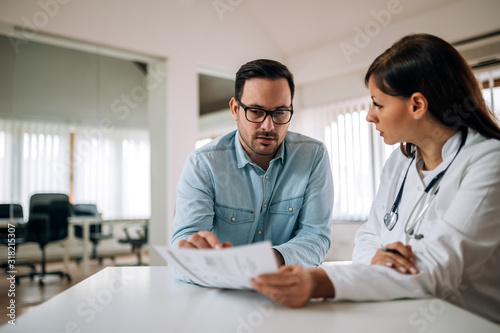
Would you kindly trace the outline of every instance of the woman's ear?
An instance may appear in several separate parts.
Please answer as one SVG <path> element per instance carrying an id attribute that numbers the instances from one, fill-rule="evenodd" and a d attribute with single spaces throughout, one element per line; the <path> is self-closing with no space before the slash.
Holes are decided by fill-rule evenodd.
<path id="1" fill-rule="evenodd" d="M 410 102 L 411 104 L 413 117 L 417 120 L 422 119 L 425 115 L 427 112 L 428 108 L 428 104 L 427 100 L 423 94 L 419 92 L 415 92 L 410 98 Z"/>

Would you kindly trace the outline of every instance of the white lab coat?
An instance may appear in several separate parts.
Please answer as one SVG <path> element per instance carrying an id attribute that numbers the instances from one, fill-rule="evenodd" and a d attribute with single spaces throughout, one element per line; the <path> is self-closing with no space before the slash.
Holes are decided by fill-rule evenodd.
<path id="1" fill-rule="evenodd" d="M 384 168 L 378 193 L 372 207 L 368 221 L 360 228 L 355 238 L 355 249 L 353 255 L 353 265 L 346 266 L 336 265 L 323 267 L 334 285 L 336 292 L 335 300 L 386 300 L 400 298 L 420 298 L 432 295 L 446 300 L 494 321 L 500 322 L 500 141 L 486 139 L 474 131 L 469 130 L 466 143 L 440 182 L 438 193 L 431 201 L 421 223 L 417 227 L 416 232 L 425 236 L 421 239 L 408 238 L 405 232 L 406 222 L 411 211 L 414 207 L 413 220 L 431 196 L 427 195 L 415 206 L 425 187 L 440 171 L 444 170 L 453 158 L 460 144 L 462 134 L 456 133 L 443 147 L 443 162 L 422 180 L 418 173 L 415 160 L 410 167 L 399 207 L 399 219 L 393 230 L 389 231 L 384 225 L 383 218 L 393 205 L 410 161 L 398 149 L 391 155 Z M 390 268 L 379 265 L 368 266 L 378 248 L 397 241 L 411 245 L 417 260 L 416 266 L 420 270 L 417 275 L 402 274 Z"/>

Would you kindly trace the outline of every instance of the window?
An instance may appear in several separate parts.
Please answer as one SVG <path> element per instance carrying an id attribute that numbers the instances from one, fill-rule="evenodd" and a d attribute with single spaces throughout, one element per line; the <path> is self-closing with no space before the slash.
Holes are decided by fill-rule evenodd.
<path id="1" fill-rule="evenodd" d="M 36 192 L 62 192 L 70 195 L 73 203 L 96 203 L 104 218 L 142 218 L 150 216 L 150 166 L 149 111 L 153 110 L 156 116 L 162 117 L 164 86 L 164 60 L 138 54 L 38 34 L 28 43 L 23 43 L 21 53 L 10 47 L 14 37 L 0 36 L 0 56 L 4 60 L 0 66 L 7 75 L 0 76 L 0 85 L 6 88 L 0 109 L 0 202 L 20 202 L 26 213 L 29 209 L 29 198 Z M 152 133 L 160 130 L 156 125 Z"/>
<path id="2" fill-rule="evenodd" d="M 500 66 L 482 70 L 476 71 L 476 74 L 482 88 L 482 92 L 487 106 L 496 114 L 497 118 L 500 118 Z"/>
<path id="3" fill-rule="evenodd" d="M 73 165 L 73 175 L 74 183 L 73 202 L 82 203 L 91 202 L 97 204 L 104 217 L 113 218 L 150 217 L 150 155 L 149 138 L 146 130 L 115 128 L 111 131 L 97 133 L 95 128 L 87 126 L 75 126 L 59 123 L 23 121 L 0 119 L 0 202 L 20 202 L 26 210 L 29 206 L 29 199 L 34 192 L 57 192 L 70 193 L 71 165 Z M 74 143 L 72 149 L 71 140 L 74 136 Z M 70 162 L 73 155 L 73 164 Z"/>
<path id="4" fill-rule="evenodd" d="M 372 124 L 365 120 L 371 101 L 367 98 L 355 100 L 304 110 L 300 132 L 324 142 L 329 153 L 334 183 L 334 203 L 333 218 L 334 222 L 355 221 L 365 221 L 368 217 L 372 202 L 379 184 L 379 179 L 384 163 L 392 152 L 398 145 L 391 146 L 385 145 Z"/>

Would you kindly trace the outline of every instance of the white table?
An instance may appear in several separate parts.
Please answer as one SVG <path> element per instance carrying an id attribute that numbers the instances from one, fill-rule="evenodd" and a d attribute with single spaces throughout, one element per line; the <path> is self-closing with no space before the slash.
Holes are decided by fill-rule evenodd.
<path id="1" fill-rule="evenodd" d="M 89 264 L 90 242 L 89 235 L 90 237 L 90 225 L 98 223 L 98 224 L 113 223 L 138 223 L 142 222 L 147 223 L 149 219 L 103 219 L 95 217 L 70 217 L 68 221 L 69 221 L 69 229 L 74 225 L 81 225 L 83 230 L 82 241 L 83 241 L 82 252 L 83 271 L 85 276 L 89 276 Z M 69 257 L 69 240 L 68 237 L 65 241 L 65 249 L 63 259 L 64 267 L 65 271 L 68 271 Z"/>
<path id="2" fill-rule="evenodd" d="M 89 250 L 90 246 L 89 243 L 90 241 L 89 236 L 90 224 L 99 223 L 99 219 L 95 217 L 70 217 L 68 220 L 69 223 L 68 228 L 72 228 L 73 225 L 81 225 L 83 230 L 82 241 L 83 242 L 82 251 L 83 271 L 85 276 L 89 276 Z M 63 260 L 64 266 L 65 271 L 68 272 L 69 256 L 69 237 L 67 237 L 65 241 L 65 248 Z"/>
<path id="3" fill-rule="evenodd" d="M 437 299 L 403 300 L 387 302 L 344 303 L 334 303 L 327 301 L 312 302 L 302 309 L 290 309 L 274 303 L 262 295 L 250 290 L 225 290 L 204 288 L 174 280 L 167 267 L 108 267 L 18 318 L 15 326 L 7 324 L 0 328 L 0 332 L 126 332 L 171 332 L 175 333 L 188 332 L 273 332 L 302 332 L 394 332 L 403 333 L 424 332 L 428 333 L 459 332 L 500 332 L 499 326 L 455 306 Z"/>

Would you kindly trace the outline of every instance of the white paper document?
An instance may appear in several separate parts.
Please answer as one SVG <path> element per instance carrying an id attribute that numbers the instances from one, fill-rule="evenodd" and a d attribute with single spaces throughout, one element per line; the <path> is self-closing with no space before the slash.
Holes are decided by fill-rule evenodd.
<path id="1" fill-rule="evenodd" d="M 247 245 L 220 249 L 216 250 L 212 249 L 175 249 L 163 246 L 155 246 L 155 248 L 167 261 L 169 265 L 172 265 L 194 283 L 204 286 L 211 287 L 237 289 L 251 289 L 250 279 L 261 274 L 278 272 L 278 268 L 274 254 L 270 242 L 266 241 Z"/>

